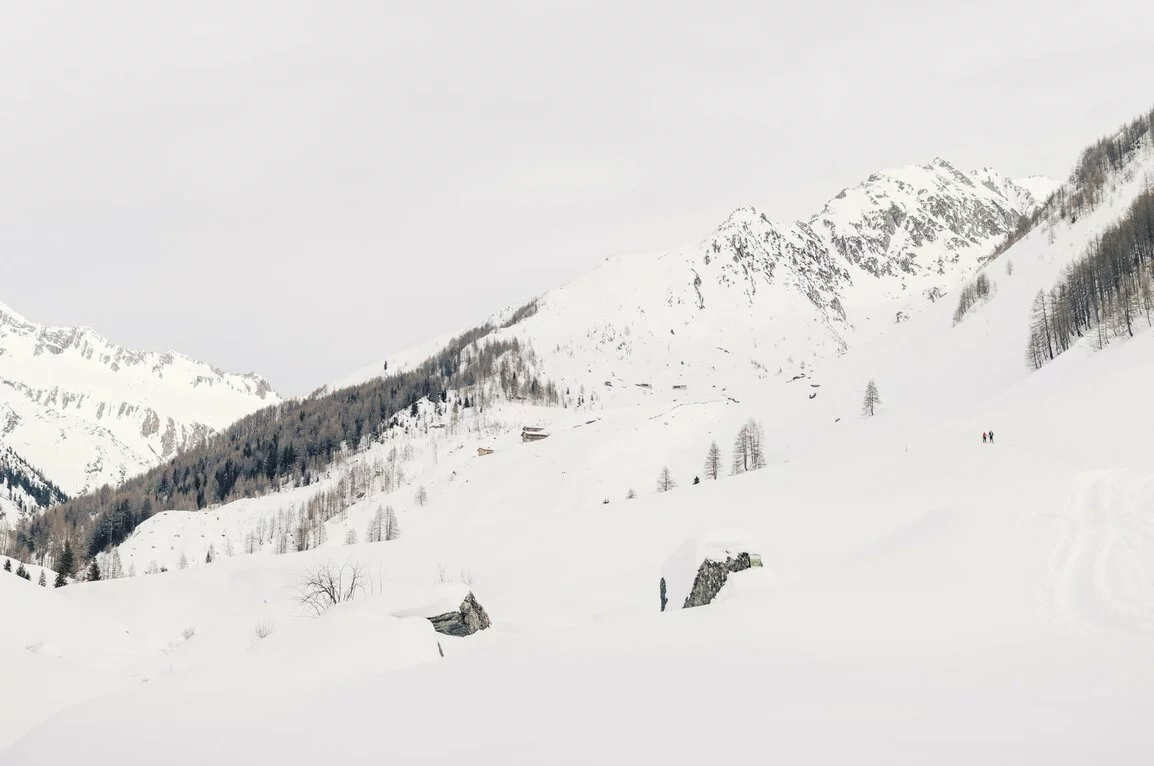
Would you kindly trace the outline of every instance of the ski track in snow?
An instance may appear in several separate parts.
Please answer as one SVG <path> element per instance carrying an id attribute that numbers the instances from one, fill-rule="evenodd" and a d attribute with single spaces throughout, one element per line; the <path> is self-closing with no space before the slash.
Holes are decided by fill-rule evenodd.
<path id="1" fill-rule="evenodd" d="M 1077 476 L 1065 510 L 1060 514 L 1040 517 L 1055 520 L 1061 525 L 1061 536 L 1052 554 L 1044 602 L 1052 619 L 1074 632 L 1099 631 L 1120 638 L 1154 644 L 1154 576 L 1154 526 L 1141 515 L 1151 507 L 1150 478 L 1136 484 L 1117 470 L 1101 470 L 1081 473 Z"/>

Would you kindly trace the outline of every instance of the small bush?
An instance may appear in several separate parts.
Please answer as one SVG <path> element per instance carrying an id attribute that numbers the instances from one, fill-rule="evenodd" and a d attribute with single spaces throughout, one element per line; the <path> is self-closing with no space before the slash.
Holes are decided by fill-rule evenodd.
<path id="1" fill-rule="evenodd" d="M 298 584 L 295 599 L 302 607 L 312 609 L 318 616 L 336 604 L 354 599 L 366 587 L 366 576 L 364 568 L 357 564 L 347 562 L 339 567 L 331 563 L 317 566 L 307 571 Z"/>

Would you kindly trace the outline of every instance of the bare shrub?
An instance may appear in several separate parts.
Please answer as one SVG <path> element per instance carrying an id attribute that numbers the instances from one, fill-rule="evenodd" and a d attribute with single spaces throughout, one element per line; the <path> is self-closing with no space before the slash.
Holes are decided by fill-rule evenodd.
<path id="1" fill-rule="evenodd" d="M 438 582 L 442 584 L 451 583 L 457 583 L 472 586 L 474 582 L 474 577 L 471 571 L 466 568 L 462 567 L 457 575 L 449 575 L 446 564 L 438 561 L 436 574 Z"/>
<path id="2" fill-rule="evenodd" d="M 265 639 L 273 633 L 275 626 L 271 621 L 263 621 L 254 626 L 254 635 L 259 639 Z"/>
<path id="3" fill-rule="evenodd" d="M 185 640 L 188 640 L 195 636 L 196 630 L 194 626 L 190 626 L 183 629 L 182 635 Z"/>
<path id="4" fill-rule="evenodd" d="M 303 607 L 311 609 L 318 615 L 337 604 L 352 600 L 365 588 L 366 580 L 364 567 L 350 561 L 338 566 L 330 562 L 308 569 L 299 582 L 294 599 Z"/>

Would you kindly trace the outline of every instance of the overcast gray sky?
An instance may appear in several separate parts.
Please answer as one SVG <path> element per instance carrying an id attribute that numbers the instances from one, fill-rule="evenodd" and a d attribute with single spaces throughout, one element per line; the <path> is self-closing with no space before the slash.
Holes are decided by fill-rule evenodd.
<path id="1" fill-rule="evenodd" d="M 130 347 L 181 351 L 234 371 L 261 371 L 282 394 L 300 394 L 394 351 L 481 320 L 492 311 L 555 286 L 612 254 L 672 248 L 704 236 L 738 204 L 755 204 L 776 219 L 799 218 L 877 169 L 944 156 L 964 167 L 991 165 L 1010 175 L 1065 175 L 1083 145 L 1154 104 L 1154 4 L 1138 2 L 698 2 L 153 2 L 10 2 L 0 5 L 0 301 L 44 324 L 85 324 Z"/>

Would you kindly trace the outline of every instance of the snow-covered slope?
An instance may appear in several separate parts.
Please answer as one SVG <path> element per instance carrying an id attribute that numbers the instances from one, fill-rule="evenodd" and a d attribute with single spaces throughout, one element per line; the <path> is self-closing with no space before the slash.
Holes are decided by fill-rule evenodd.
<path id="1" fill-rule="evenodd" d="M 11 449 L 0 442 L 0 520 L 12 524 L 36 510 L 56 504 L 64 499 L 63 493 L 36 469 Z"/>
<path id="2" fill-rule="evenodd" d="M 279 400 L 267 383 L 256 374 L 233 375 L 175 353 L 153 353 L 124 349 L 86 328 L 50 328 L 37 325 L 0 304 L 0 439 L 71 496 L 141 471 L 174 454 L 178 450 L 250 412 Z"/>
<path id="3" fill-rule="evenodd" d="M 783 408 L 771 401 L 654 411 L 631 406 L 589 415 L 562 412 L 540 443 L 489 434 L 493 455 L 465 454 L 443 435 L 435 460 L 425 436 L 414 440 L 414 484 L 391 499 L 405 513 L 400 541 L 345 546 L 333 529 L 328 545 L 300 554 L 226 557 L 180 571 L 68 588 L 20 606 L 21 642 L 58 645 L 44 618 L 81 607 L 131 638 L 112 663 L 103 651 L 61 646 L 76 678 L 59 673 L 52 688 L 89 702 L 63 710 L 0 754 L 4 765 L 68 761 L 80 753 L 115 752 L 119 763 L 202 763 L 219 758 L 290 766 L 328 759 L 450 764 L 481 751 L 507 762 L 699 764 L 769 753 L 792 763 L 937 764 L 1143 764 L 1148 758 L 1154 699 L 1154 589 L 1143 564 L 1151 555 L 1151 473 L 1141 449 L 1154 412 L 1129 405 L 1154 383 L 1152 333 L 1098 354 L 1062 358 L 1014 390 L 988 391 L 983 401 L 1000 443 L 986 447 L 948 411 L 904 421 L 899 399 L 879 418 L 830 424 L 820 445 L 800 438 L 808 426 L 769 418 Z M 710 607 L 660 614 L 658 581 L 664 561 L 689 536 L 720 527 L 745 530 L 762 545 L 763 569 L 736 575 Z M 416 618 L 397 618 L 443 577 L 468 581 L 494 621 L 493 629 L 464 640 L 434 635 Z M 732 420 L 752 414 L 769 423 L 770 466 L 750 474 L 691 486 L 711 431 L 724 445 Z M 304 573 L 317 564 L 356 562 L 370 575 L 375 590 L 316 619 L 301 611 L 291 596 Z M 15 641 L 3 705 L 15 707 L 42 678 Z M 39 698 L 0 734 L 9 741 L 62 706 Z M 246 512 L 240 503 L 215 513 L 178 514 L 209 531 Z M 651 484 L 659 464 L 671 464 L 680 486 L 662 495 Z M 318 708 L 343 724 L 338 734 L 314 734 Z M 429 505 L 412 504 L 411 487 L 427 480 Z M 357 506 L 347 524 L 360 528 L 366 517 Z M 509 411 L 513 423 L 544 412 Z M 635 501 L 609 488 L 637 487 Z M 1068 416 L 1052 425 L 1053 406 Z"/>
<path id="4" fill-rule="evenodd" d="M 981 260 L 1040 203 L 1033 192 L 991 170 L 964 172 L 939 158 L 926 165 L 909 166 L 875 174 L 858 186 L 843 191 L 807 222 L 778 223 L 752 207 L 738 209 L 704 240 L 680 251 L 611 258 L 589 273 L 539 298 L 537 312 L 505 331 L 533 344 L 549 378 L 570 388 L 649 382 L 669 386 L 696 378 L 699 382 L 780 374 L 791 376 L 819 359 L 831 358 L 921 311 L 979 267 Z M 383 360 L 333 384 L 335 389 L 384 374 Z M 392 364 L 416 363 L 434 348 L 395 355 Z M 511 313 L 507 310 L 489 320 L 499 327 Z"/>
<path id="5" fill-rule="evenodd" d="M 1014 184 L 1019 187 L 1029 191 L 1033 198 L 1039 202 L 1044 202 L 1061 186 L 1061 182 L 1039 175 L 1033 175 L 1014 179 Z"/>

